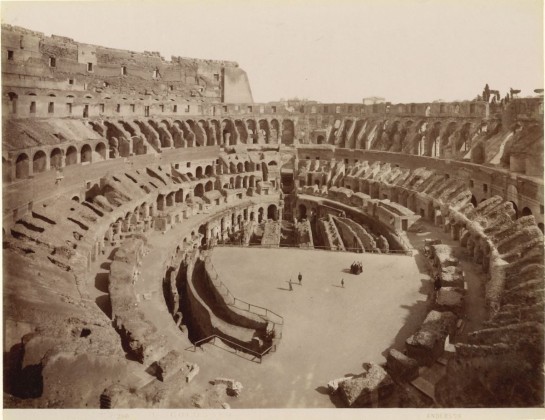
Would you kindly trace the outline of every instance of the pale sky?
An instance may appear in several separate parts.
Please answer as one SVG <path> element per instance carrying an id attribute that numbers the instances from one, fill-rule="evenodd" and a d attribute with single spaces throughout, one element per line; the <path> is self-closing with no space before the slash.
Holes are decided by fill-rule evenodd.
<path id="1" fill-rule="evenodd" d="M 42 32 L 70 37 L 81 42 L 137 51 L 158 51 L 168 60 L 172 55 L 188 57 L 234 60 L 247 72 L 255 101 L 262 102 L 294 97 L 302 97 L 323 102 L 346 102 L 361 103 L 363 97 L 381 96 L 392 102 L 416 102 L 472 99 L 483 90 L 485 82 L 503 94 L 511 87 L 522 90 L 521 96 L 532 95 L 534 89 L 543 87 L 543 0 L 396 0 L 236 1 L 198 1 L 114 2 L 32 2 L 2 3 L 2 21 Z"/>

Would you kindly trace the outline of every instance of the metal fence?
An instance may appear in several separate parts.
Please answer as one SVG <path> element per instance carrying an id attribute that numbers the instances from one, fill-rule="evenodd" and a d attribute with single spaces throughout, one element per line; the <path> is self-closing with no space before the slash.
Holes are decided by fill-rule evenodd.
<path id="1" fill-rule="evenodd" d="M 260 365 L 262 362 L 263 357 L 270 352 L 276 352 L 276 344 L 273 344 L 262 352 L 258 352 L 228 339 L 214 334 L 203 339 L 196 341 L 193 345 L 193 351 L 196 351 L 197 346 L 199 348 L 204 344 L 210 342 L 217 347 L 224 348 L 216 345 L 216 338 L 231 346 L 232 347 L 236 355 L 240 348 L 240 350 L 253 356 L 258 358 Z"/>

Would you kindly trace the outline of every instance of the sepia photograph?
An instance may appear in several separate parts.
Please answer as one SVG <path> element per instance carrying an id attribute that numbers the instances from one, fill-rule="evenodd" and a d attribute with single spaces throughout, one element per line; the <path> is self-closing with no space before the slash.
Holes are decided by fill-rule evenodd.
<path id="1" fill-rule="evenodd" d="M 544 97 L 543 0 L 237 0 L 123 1 L 1 1 L 3 304 L 3 411 L 6 418 L 150 418 L 329 418 L 369 417 L 444 419 L 491 418 L 544 418 Z"/>

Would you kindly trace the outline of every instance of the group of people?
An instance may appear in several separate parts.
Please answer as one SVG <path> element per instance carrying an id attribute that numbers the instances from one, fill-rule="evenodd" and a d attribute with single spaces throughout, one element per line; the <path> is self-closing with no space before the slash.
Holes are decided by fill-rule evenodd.
<path id="1" fill-rule="evenodd" d="M 360 262 L 355 262 L 351 265 L 353 266 L 355 265 L 359 267 L 359 272 L 358 272 L 354 274 L 358 274 L 361 273 L 362 269 L 362 263 Z M 299 271 L 298 278 L 298 282 L 301 287 L 302 285 L 302 275 Z M 289 287 L 289 291 L 293 291 L 292 280 L 291 278 L 288 283 Z M 341 279 L 341 287 L 344 288 L 344 279 Z M 352 266 L 351 268 L 351 273 L 352 271 Z"/>
<path id="2" fill-rule="evenodd" d="M 355 275 L 362 273 L 362 262 L 356 262 L 356 261 L 352 263 L 350 267 L 350 273 L 353 274 L 357 274 Z"/>

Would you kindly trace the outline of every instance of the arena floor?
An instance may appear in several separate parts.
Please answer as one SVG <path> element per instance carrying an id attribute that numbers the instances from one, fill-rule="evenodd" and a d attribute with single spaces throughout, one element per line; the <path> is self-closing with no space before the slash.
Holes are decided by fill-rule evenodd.
<path id="1" fill-rule="evenodd" d="M 198 350 L 191 358 L 203 359 L 201 374 L 209 370 L 242 382 L 244 390 L 240 398 L 232 403 L 232 407 L 333 407 L 334 403 L 327 394 L 326 382 L 344 375 L 361 373 L 363 362 L 385 362 L 385 350 L 393 347 L 401 349 L 406 338 L 417 329 L 425 315 L 426 295 L 429 285 L 427 274 L 419 269 L 413 257 L 386 255 L 344 253 L 290 249 L 231 248 L 216 247 L 212 253 L 212 262 L 221 279 L 236 297 L 272 310 L 284 317 L 283 337 L 277 351 L 264 358 L 262 364 L 254 363 L 208 344 L 200 355 Z M 354 260 L 363 261 L 363 274 L 353 275 L 347 271 Z M 303 276 L 302 286 L 296 284 L 299 271 Z M 288 282 L 291 278 L 294 291 L 289 291 Z M 341 278 L 345 284 L 341 288 Z"/>

